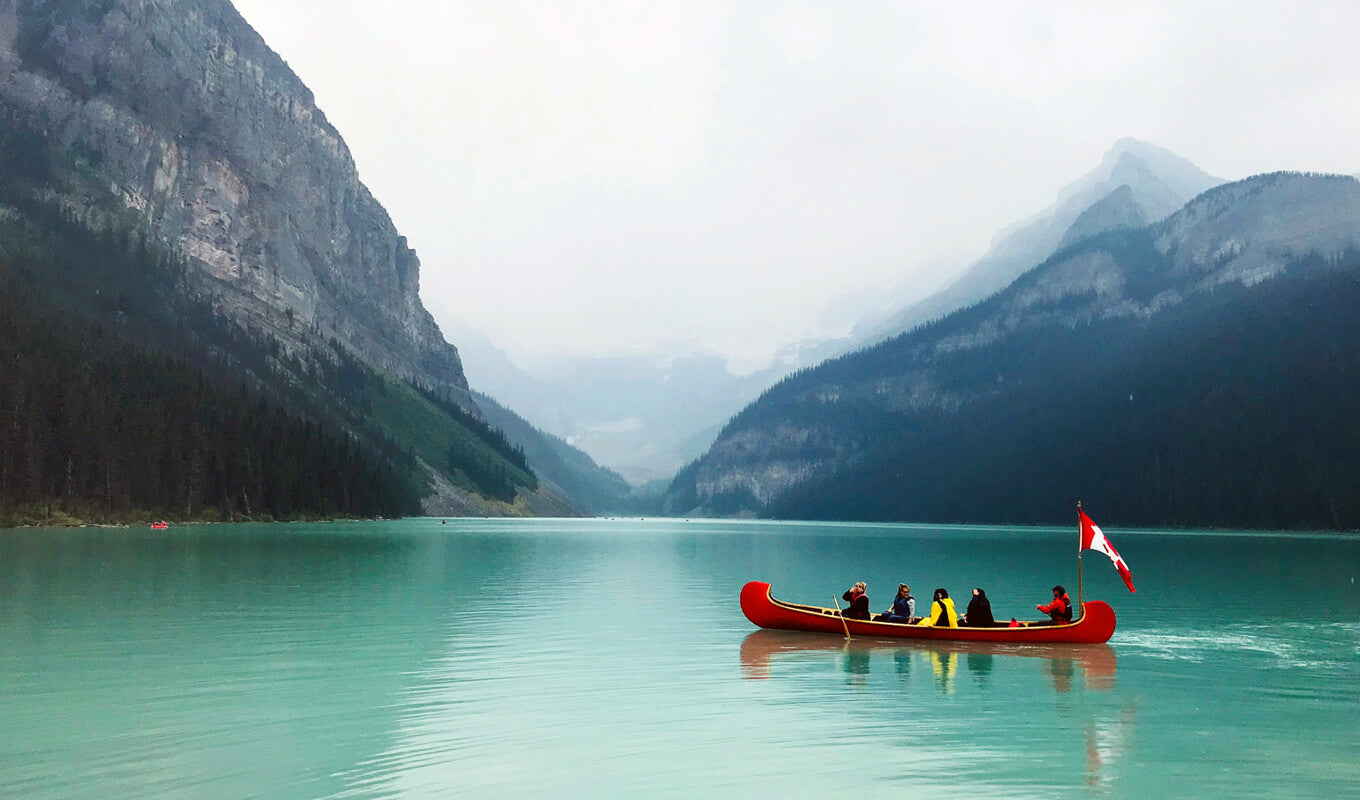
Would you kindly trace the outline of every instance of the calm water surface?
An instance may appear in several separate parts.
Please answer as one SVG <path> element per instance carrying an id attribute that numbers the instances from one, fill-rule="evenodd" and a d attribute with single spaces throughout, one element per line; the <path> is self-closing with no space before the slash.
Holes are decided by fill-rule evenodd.
<path id="1" fill-rule="evenodd" d="M 0 530 L 0 797 L 13 798 L 735 797 L 1351 797 L 1360 778 L 1360 537 L 1106 531 L 1133 568 L 1138 594 L 1129 594 L 1102 555 L 1087 554 L 1085 595 L 1110 600 L 1120 619 L 1110 646 L 1039 649 L 949 648 L 757 630 L 740 614 L 736 595 L 746 579 L 768 579 L 781 599 L 826 605 L 855 579 L 867 579 L 875 611 L 887 606 L 899 579 L 926 598 L 937 585 L 964 599 L 973 585 L 986 588 L 998 616 L 1026 615 L 1056 581 L 1075 589 L 1075 526 L 1071 530 L 678 521 L 435 521 L 184 527 L 169 530 Z"/>

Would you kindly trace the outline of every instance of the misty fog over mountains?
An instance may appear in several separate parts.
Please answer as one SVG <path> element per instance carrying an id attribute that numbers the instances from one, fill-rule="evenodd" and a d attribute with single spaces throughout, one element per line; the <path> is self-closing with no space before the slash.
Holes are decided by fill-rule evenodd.
<path id="1" fill-rule="evenodd" d="M 748 375 L 733 374 L 722 357 L 664 353 L 641 355 L 561 358 L 526 371 L 480 333 L 467 329 L 452 330 L 472 384 L 637 484 L 669 479 L 680 468 L 704 452 L 730 417 L 787 374 L 891 337 L 991 295 L 1065 245 L 1117 227 L 1138 227 L 1164 218 L 1200 192 L 1222 183 L 1183 158 L 1155 145 L 1127 138 L 1117 141 L 1095 167 L 1063 188 L 1052 205 L 998 231 L 988 252 L 964 268 L 940 291 L 923 298 L 901 298 L 881 308 L 865 308 L 861 322 L 846 337 L 788 343 L 771 365 Z"/>

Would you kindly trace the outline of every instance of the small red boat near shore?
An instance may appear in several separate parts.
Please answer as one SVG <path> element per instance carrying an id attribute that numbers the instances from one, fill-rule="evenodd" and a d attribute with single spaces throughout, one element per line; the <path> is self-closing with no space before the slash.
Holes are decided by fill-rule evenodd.
<path id="1" fill-rule="evenodd" d="M 1021 627 L 960 628 L 935 627 L 842 618 L 836 609 L 782 602 L 772 597 L 770 583 L 751 581 L 743 587 L 740 597 L 742 611 L 749 620 L 759 627 L 768 629 L 831 633 L 839 635 L 938 641 L 991 642 L 1019 644 L 1099 644 L 1108 642 L 1115 630 L 1116 618 L 1112 608 L 1105 602 L 1096 600 L 1081 602 L 1081 615 L 1068 624 Z"/>

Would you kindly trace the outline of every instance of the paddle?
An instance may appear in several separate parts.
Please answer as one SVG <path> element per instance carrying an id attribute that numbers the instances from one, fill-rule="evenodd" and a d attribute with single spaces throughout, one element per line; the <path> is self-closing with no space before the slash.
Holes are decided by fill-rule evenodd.
<path id="1" fill-rule="evenodd" d="M 847 623 L 839 607 L 838 599 L 833 596 L 833 603 L 835 604 L 838 616 L 840 617 L 844 628 L 847 641 L 851 639 Z"/>

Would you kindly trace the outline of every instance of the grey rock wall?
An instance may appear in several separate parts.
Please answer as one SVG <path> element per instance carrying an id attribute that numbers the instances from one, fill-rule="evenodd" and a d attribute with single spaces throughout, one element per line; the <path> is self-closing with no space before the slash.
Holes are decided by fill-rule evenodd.
<path id="1" fill-rule="evenodd" d="M 84 215 L 131 209 L 190 261 L 194 291 L 216 297 L 221 308 L 240 323 L 273 333 L 289 348 L 309 337 L 337 335 L 374 363 L 398 375 L 437 387 L 473 409 L 457 350 L 447 342 L 419 298 L 419 259 L 359 178 L 351 153 L 300 80 L 225 0 L 0 0 L 0 101 L 9 113 L 28 120 L 61 148 L 73 166 L 50 191 L 58 202 Z"/>

